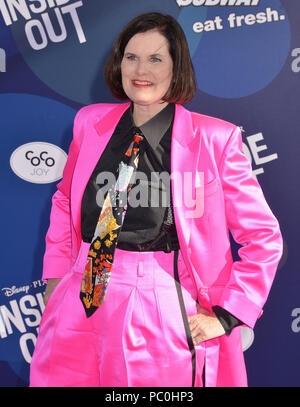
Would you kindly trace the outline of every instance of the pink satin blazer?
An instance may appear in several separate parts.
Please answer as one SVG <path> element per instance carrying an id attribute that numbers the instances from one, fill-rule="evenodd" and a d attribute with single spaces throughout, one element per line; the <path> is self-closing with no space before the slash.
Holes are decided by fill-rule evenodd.
<path id="1" fill-rule="evenodd" d="M 253 328 L 267 298 L 282 254 L 282 238 L 278 222 L 267 203 L 260 186 L 252 175 L 251 165 L 242 150 L 242 140 L 239 128 L 222 120 L 191 112 L 180 105 L 176 105 L 171 147 L 171 182 L 175 220 L 180 246 L 184 259 L 197 287 L 199 303 L 210 310 L 213 305 L 219 305 Z M 116 125 L 130 103 L 118 104 L 97 104 L 84 107 L 76 115 L 74 123 L 74 134 L 62 180 L 57 186 L 57 192 L 53 195 L 49 229 L 46 236 L 46 249 L 44 257 L 43 279 L 64 277 L 76 260 L 81 240 L 81 200 L 88 180 Z M 247 386 L 247 380 L 242 349 L 240 328 L 235 328 L 229 336 L 224 335 L 206 342 L 206 386 Z M 242 246 L 239 250 L 240 261 L 233 262 L 230 248 L 229 229 L 236 242 Z"/>

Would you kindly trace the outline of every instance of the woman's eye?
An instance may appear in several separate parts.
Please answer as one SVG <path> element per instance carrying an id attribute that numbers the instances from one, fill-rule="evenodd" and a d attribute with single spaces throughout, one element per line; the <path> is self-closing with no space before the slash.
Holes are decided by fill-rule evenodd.
<path id="1" fill-rule="evenodd" d="M 135 60 L 135 56 L 133 55 L 128 55 L 126 58 L 131 61 Z"/>
<path id="2" fill-rule="evenodd" d="M 160 59 L 156 57 L 152 57 L 151 60 L 151 62 L 160 62 L 161 60 Z"/>

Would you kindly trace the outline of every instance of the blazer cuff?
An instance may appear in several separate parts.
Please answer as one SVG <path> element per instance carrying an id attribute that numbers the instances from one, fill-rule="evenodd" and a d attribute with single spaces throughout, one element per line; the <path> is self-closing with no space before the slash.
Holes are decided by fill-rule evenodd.
<path id="1" fill-rule="evenodd" d="M 70 259 L 64 257 L 60 257 L 56 256 L 51 258 L 51 261 L 44 262 L 43 272 L 42 279 L 43 281 L 47 281 L 50 278 L 63 278 L 67 273 L 70 269 L 71 264 Z M 48 267 L 47 268 L 47 264 L 52 265 Z M 49 259 L 48 257 L 47 260 Z"/>
<path id="2" fill-rule="evenodd" d="M 257 319 L 261 316 L 263 312 L 261 308 L 246 297 L 245 293 L 229 288 L 225 287 L 218 301 L 218 305 L 226 310 L 246 325 L 253 329 Z"/>
<path id="3" fill-rule="evenodd" d="M 212 308 L 218 319 L 222 325 L 224 329 L 227 336 L 229 336 L 230 335 L 232 330 L 236 327 L 245 324 L 233 315 L 223 308 L 219 306 L 213 306 Z"/>

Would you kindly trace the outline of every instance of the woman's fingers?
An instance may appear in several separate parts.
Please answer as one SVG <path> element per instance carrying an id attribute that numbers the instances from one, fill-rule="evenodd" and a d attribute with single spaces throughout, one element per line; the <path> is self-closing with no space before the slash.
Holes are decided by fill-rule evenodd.
<path id="1" fill-rule="evenodd" d="M 225 333 L 224 329 L 215 314 L 208 311 L 203 308 L 202 306 L 197 307 L 198 313 L 194 315 L 188 317 L 188 320 L 193 341 L 194 345 L 196 345 L 202 342 L 222 335 Z"/>
<path id="2" fill-rule="evenodd" d="M 44 298 L 43 298 L 45 306 L 46 306 L 48 302 L 51 295 L 58 284 L 61 280 L 61 278 L 52 278 L 47 280 L 47 284 L 46 289 L 44 294 Z"/>

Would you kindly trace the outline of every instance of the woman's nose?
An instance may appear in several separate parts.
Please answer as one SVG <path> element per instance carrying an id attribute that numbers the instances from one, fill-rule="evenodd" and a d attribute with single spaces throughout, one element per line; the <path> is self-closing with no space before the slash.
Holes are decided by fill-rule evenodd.
<path id="1" fill-rule="evenodd" d="M 138 75 L 142 75 L 146 73 L 147 73 L 148 69 L 147 70 L 147 65 L 145 61 L 138 61 L 136 65 L 136 72 Z"/>

